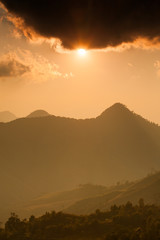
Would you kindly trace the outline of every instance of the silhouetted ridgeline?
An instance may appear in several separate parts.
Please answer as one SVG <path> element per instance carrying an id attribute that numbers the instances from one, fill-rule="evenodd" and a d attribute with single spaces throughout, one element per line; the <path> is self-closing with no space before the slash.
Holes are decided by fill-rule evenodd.
<path id="1" fill-rule="evenodd" d="M 0 112 L 0 122 L 9 122 L 15 120 L 17 117 L 12 113 L 8 111 L 2 111 L 4 112 Z"/>
<path id="2" fill-rule="evenodd" d="M 0 186 L 3 191 L 0 201 L 1 216 L 8 214 L 10 211 L 18 208 L 20 204 L 48 192 L 62 191 L 73 188 L 80 184 L 84 184 L 89 182 L 101 185 L 111 185 L 122 180 L 131 180 L 139 178 L 146 175 L 152 168 L 156 169 L 160 169 L 160 127 L 147 121 L 141 117 L 128 110 L 124 105 L 118 103 L 109 108 L 98 117 L 94 119 L 80 120 L 52 116 L 18 119 L 12 122 L 4 124 L 0 123 L 0 160 L 1 164 L 0 173 Z"/>
<path id="3" fill-rule="evenodd" d="M 145 205 L 143 199 L 139 199 L 139 204 L 134 206 L 131 202 L 119 206 L 113 205 L 109 211 L 103 212 L 97 210 L 94 214 L 77 216 L 75 215 L 65 214 L 61 212 L 54 212 L 48 213 L 36 219 L 33 215 L 27 220 L 20 220 L 16 214 L 11 214 L 11 216 L 5 224 L 5 229 L 0 229 L 0 240 L 50 240 L 52 239 L 61 240 L 104 240 L 160 240 L 160 207 L 153 205 Z"/>
<path id="4" fill-rule="evenodd" d="M 43 110 L 37 110 L 29 114 L 26 118 L 32 118 L 45 117 L 51 115 L 49 113 Z"/>

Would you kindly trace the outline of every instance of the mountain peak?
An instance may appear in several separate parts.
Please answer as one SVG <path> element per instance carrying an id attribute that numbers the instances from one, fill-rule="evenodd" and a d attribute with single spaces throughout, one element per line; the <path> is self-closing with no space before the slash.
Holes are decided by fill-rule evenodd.
<path id="1" fill-rule="evenodd" d="M 127 108 L 125 104 L 118 102 L 116 102 L 116 103 L 111 106 L 111 107 L 114 106 L 119 106 Z"/>
<path id="2" fill-rule="evenodd" d="M 118 102 L 114 104 L 108 109 L 112 109 L 110 108 L 115 109 L 128 110 L 127 106 L 121 103 Z"/>
<path id="3" fill-rule="evenodd" d="M 117 115 L 121 114 L 120 115 L 125 113 L 126 114 L 130 114 L 132 113 L 124 104 L 120 103 L 116 103 L 112 105 L 112 106 L 108 108 L 104 111 L 103 111 L 99 117 L 105 117 L 111 114 L 119 114 Z"/>
<path id="4" fill-rule="evenodd" d="M 8 111 L 2 111 L 4 112 L 0 112 L 0 122 L 9 122 L 15 120 L 17 117 L 12 113 Z"/>
<path id="5" fill-rule="evenodd" d="M 28 115 L 27 118 L 33 118 L 44 117 L 49 116 L 51 115 L 47 112 L 43 110 L 39 109 L 40 110 L 36 110 Z"/>

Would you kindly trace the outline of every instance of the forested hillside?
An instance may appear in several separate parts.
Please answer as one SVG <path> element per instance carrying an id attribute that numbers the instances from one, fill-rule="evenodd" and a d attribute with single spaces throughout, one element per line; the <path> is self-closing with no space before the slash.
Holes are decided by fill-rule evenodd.
<path id="1" fill-rule="evenodd" d="M 55 240 L 53 239 L 60 240 L 141 240 L 159 240 L 160 236 L 160 207 L 153 205 L 145 205 L 143 199 L 140 199 L 138 205 L 134 205 L 130 202 L 119 206 L 113 205 L 109 211 L 103 212 L 96 210 L 96 212 L 90 215 L 77 215 L 65 214 L 61 212 L 55 212 L 47 213 L 40 217 L 36 218 L 32 215 L 29 219 L 20 220 L 18 216 L 12 213 L 10 217 L 5 224 L 5 228 L 0 230 L 0 239 L 3 240 Z"/>

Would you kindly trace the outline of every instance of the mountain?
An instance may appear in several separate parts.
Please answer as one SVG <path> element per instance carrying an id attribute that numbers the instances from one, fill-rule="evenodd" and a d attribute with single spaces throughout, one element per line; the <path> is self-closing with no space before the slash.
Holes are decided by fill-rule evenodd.
<path id="1" fill-rule="evenodd" d="M 144 176 L 152 169 L 160 169 L 160 127 L 144 119 L 140 116 L 132 112 L 123 105 L 118 103 L 105 110 L 102 114 L 96 118 L 83 120 L 79 120 L 61 117 L 57 117 L 50 115 L 45 117 L 23 118 L 7 123 L 0 123 L 0 160 L 1 164 L 0 173 L 1 179 L 0 186 L 3 191 L 2 196 L 4 204 L 7 197 L 7 208 L 9 212 L 14 211 L 15 207 L 8 208 L 10 202 L 14 206 L 20 206 L 21 202 L 25 200 L 28 201 L 49 192 L 63 191 L 74 188 L 80 184 L 90 183 L 108 186 L 122 180 L 133 180 Z"/>
<path id="2" fill-rule="evenodd" d="M 89 214 L 95 212 L 97 208 L 98 209 L 102 211 L 104 211 L 110 208 L 114 204 L 118 205 L 125 204 L 129 201 L 133 203 L 133 204 L 137 204 L 139 200 L 140 199 L 144 199 L 145 203 L 148 204 L 153 204 L 160 205 L 160 172 L 158 172 L 154 174 L 146 177 L 141 180 L 132 183 L 121 188 L 122 189 L 111 188 L 110 191 L 105 194 L 80 200 L 65 209 L 65 212 L 69 213 L 80 214 Z"/>
<path id="3" fill-rule="evenodd" d="M 41 196 L 30 201 L 26 204 L 23 207 L 24 216 L 27 215 L 32 215 L 32 214 L 40 216 L 42 214 L 47 211 L 47 212 L 55 210 L 56 211 L 60 211 L 70 206 L 78 201 L 88 198 L 95 197 L 105 194 L 109 189 L 107 187 L 98 185 L 88 184 L 82 184 L 84 185 L 80 185 L 76 188 L 71 190 L 53 193 L 45 194 Z"/>
<path id="4" fill-rule="evenodd" d="M 68 213 L 82 215 L 94 213 L 98 209 L 102 211 L 107 211 L 113 204 L 120 205 L 125 204 L 129 201 L 136 205 L 139 201 L 139 199 L 144 199 L 146 204 L 153 204 L 160 205 L 160 172 L 156 172 L 158 173 L 151 174 L 144 178 L 133 182 L 126 182 L 122 184 L 119 183 L 115 185 L 108 187 L 89 184 L 81 185 L 78 188 L 68 191 L 46 194 L 29 202 L 24 208 L 24 209 L 28 215 L 34 214 L 39 216 L 48 211 L 62 211 Z"/>
<path id="5" fill-rule="evenodd" d="M 0 112 L 0 122 L 9 122 L 15 120 L 17 117 L 12 113 L 8 111 L 2 111 L 4 112 Z"/>
<path id="6" fill-rule="evenodd" d="M 47 112 L 43 110 L 37 110 L 29 114 L 26 118 L 33 118 L 44 117 L 49 116 L 51 115 Z"/>

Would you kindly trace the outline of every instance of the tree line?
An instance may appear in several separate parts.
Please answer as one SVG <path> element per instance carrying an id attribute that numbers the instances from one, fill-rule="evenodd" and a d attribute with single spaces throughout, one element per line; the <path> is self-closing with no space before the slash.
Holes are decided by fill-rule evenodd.
<path id="1" fill-rule="evenodd" d="M 13 212 L 6 222 L 4 228 L 0 228 L 0 240 L 70 240 L 160 240 L 160 206 L 152 205 L 145 205 L 143 199 L 140 199 L 138 204 L 134 205 L 130 202 L 119 206 L 115 205 L 111 206 L 110 210 L 103 212 L 96 210 L 95 213 L 88 215 L 76 215 L 59 212 L 52 211 L 51 213 L 47 212 L 41 217 L 30 216 L 30 218 L 22 220 Z"/>

